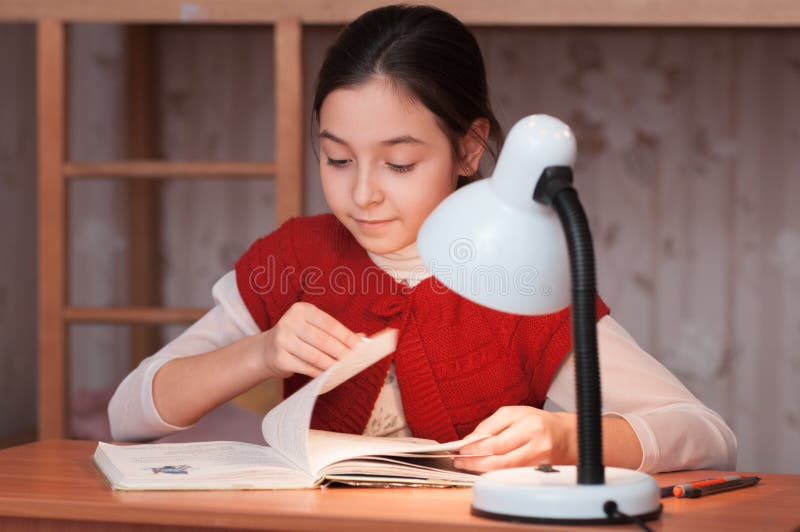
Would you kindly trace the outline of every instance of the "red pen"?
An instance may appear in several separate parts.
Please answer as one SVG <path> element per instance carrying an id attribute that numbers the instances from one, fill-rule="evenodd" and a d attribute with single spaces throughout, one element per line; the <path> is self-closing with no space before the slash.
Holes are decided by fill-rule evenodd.
<path id="1" fill-rule="evenodd" d="M 692 482 L 675 485 L 672 488 L 672 492 L 675 497 L 682 497 L 689 489 L 695 489 L 722 483 L 738 480 L 742 478 L 740 475 L 730 475 L 722 477 L 706 479 Z"/>

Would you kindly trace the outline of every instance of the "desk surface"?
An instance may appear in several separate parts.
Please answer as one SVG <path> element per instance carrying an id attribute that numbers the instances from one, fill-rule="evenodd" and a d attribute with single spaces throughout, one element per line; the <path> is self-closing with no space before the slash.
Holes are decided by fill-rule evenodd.
<path id="1" fill-rule="evenodd" d="M 541 529 L 546 527 L 492 521 L 469 515 L 471 489 L 403 488 L 343 488 L 291 491 L 159 492 L 113 492 L 90 458 L 97 443 L 82 441 L 44 441 L 0 451 L 0 530 L 91 530 L 174 530 L 185 527 L 210 530 L 215 528 L 250 530 L 378 530 L 382 532 L 418 529 L 438 531 Z M 650 524 L 656 530 L 709 530 L 713 529 L 770 530 L 790 530 L 800 526 L 800 475 L 759 474 L 763 480 L 759 486 L 697 499 L 664 499 L 664 511 L 661 519 Z M 717 475 L 722 472 L 692 471 L 657 475 L 658 484 L 665 485 Z M 613 530 L 619 527 L 587 527 L 580 530 Z"/>

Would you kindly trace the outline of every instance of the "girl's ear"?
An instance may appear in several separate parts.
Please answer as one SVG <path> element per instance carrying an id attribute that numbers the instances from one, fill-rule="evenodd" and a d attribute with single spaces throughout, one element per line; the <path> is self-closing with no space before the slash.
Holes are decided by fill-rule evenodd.
<path id="1" fill-rule="evenodd" d="M 474 121 L 467 132 L 459 141 L 459 150 L 460 158 L 458 170 L 458 175 L 470 176 L 476 173 L 487 144 L 490 128 L 489 121 L 484 118 L 479 118 Z"/>

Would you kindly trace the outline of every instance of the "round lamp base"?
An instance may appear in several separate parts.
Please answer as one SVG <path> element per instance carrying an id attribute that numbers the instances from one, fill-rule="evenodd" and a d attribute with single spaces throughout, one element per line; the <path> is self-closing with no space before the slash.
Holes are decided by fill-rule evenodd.
<path id="1" fill-rule="evenodd" d="M 549 473 L 532 467 L 498 470 L 481 475 L 474 484 L 473 491 L 472 513 L 479 516 L 505 520 L 567 524 L 595 524 L 629 522 L 633 519 L 646 520 L 657 518 L 661 512 L 660 493 L 656 481 L 649 475 L 631 470 L 609 467 L 605 468 L 605 484 L 577 484 L 577 468 L 573 466 L 553 466 Z"/>

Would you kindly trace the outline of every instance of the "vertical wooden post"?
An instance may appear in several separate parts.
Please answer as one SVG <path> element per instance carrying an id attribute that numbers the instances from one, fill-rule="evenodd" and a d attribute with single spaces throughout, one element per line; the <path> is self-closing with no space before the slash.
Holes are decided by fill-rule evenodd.
<path id="1" fill-rule="evenodd" d="M 276 216 L 278 224 L 293 216 L 299 216 L 303 209 L 303 139 L 304 125 L 303 112 L 302 47 L 302 29 L 299 19 L 282 19 L 275 24 L 275 65 L 276 157 L 277 167 L 275 188 L 276 200 Z"/>
<path id="2" fill-rule="evenodd" d="M 289 218 L 301 215 L 303 210 L 303 145 L 304 135 L 302 65 L 302 27 L 298 19 L 284 19 L 277 22 L 274 27 L 275 58 L 274 69 L 276 167 L 275 180 L 275 207 L 276 223 L 280 224 Z M 235 399 L 236 403 L 244 407 L 259 411 L 268 406 L 277 404 L 282 396 L 282 383 L 273 379 L 265 382 Z"/>
<path id="3" fill-rule="evenodd" d="M 41 19 L 37 26 L 38 188 L 38 320 L 39 349 L 38 354 L 38 439 L 64 438 L 67 434 L 68 391 L 67 338 L 63 316 L 66 297 L 65 279 L 66 252 L 65 234 L 66 216 L 65 183 L 62 171 L 65 155 L 65 33 L 63 20 Z"/>
<path id="4" fill-rule="evenodd" d="M 130 180 L 128 185 L 129 205 L 129 301 L 132 306 L 157 307 L 160 303 L 159 247 L 160 238 L 159 183 L 151 180 Z M 150 26 L 134 25 L 127 28 L 128 86 L 128 150 L 130 159 L 148 159 L 157 158 L 159 154 L 158 122 L 156 114 L 156 63 L 153 39 L 154 28 Z M 134 325 L 131 329 L 130 358 L 132 367 L 136 365 L 145 357 L 155 352 L 159 342 L 157 325 Z"/>

